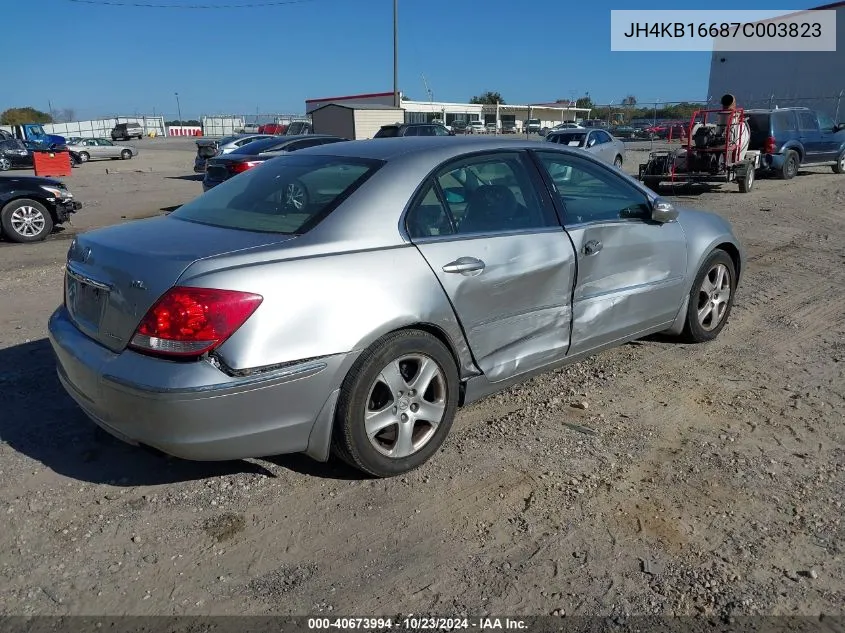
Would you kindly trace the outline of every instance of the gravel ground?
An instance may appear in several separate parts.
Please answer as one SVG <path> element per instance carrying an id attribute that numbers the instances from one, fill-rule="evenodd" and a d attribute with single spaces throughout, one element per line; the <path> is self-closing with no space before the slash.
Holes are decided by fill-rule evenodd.
<path id="1" fill-rule="evenodd" d="M 805 615 L 842 613 L 845 602 L 845 536 L 841 519 L 845 476 L 845 342 L 845 179 L 826 168 L 807 170 L 792 181 L 760 180 L 751 194 L 738 194 L 734 185 L 671 197 L 680 204 L 715 210 L 732 221 L 751 256 L 729 324 L 715 343 L 691 347 L 652 336 L 536 379 L 461 411 L 449 439 L 431 463 L 402 478 L 373 481 L 337 463 L 319 464 L 298 456 L 205 465 L 158 457 L 118 442 L 98 431 L 63 392 L 56 379 L 44 329 L 51 310 L 59 303 L 66 237 L 77 231 L 153 214 L 185 202 L 201 190 L 191 173 L 193 146 L 189 140 L 142 140 L 140 156 L 130 162 L 88 163 L 67 180 L 85 206 L 68 229 L 39 245 L 0 247 L 0 499 L 0 614 L 394 614 L 399 613 L 555 615 Z M 630 152 L 626 166 L 634 172 L 642 152 Z"/>

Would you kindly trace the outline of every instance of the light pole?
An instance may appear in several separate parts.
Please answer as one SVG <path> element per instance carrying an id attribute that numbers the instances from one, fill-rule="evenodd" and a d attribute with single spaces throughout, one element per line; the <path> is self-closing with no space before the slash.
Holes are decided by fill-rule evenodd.
<path id="1" fill-rule="evenodd" d="M 393 0 L 393 80 L 394 102 L 395 107 L 400 107 L 400 99 L 398 85 L 398 0 Z"/>
<path id="2" fill-rule="evenodd" d="M 181 109 L 178 92 L 174 92 L 176 98 L 179 122 L 179 126 L 183 125 L 181 114 Z"/>

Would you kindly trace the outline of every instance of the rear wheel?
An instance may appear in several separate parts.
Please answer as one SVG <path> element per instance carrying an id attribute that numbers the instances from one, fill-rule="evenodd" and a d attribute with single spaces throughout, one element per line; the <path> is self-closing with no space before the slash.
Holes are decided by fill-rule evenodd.
<path id="1" fill-rule="evenodd" d="M 90 155 L 86 152 L 80 152 L 79 154 L 79 158 L 80 162 L 84 163 L 89 161 L 90 159 Z"/>
<path id="2" fill-rule="evenodd" d="M 0 171 L 7 171 L 11 169 L 11 161 L 5 157 L 0 157 Z"/>
<path id="3" fill-rule="evenodd" d="M 450 429 L 457 409 L 459 382 L 457 368 L 451 353 L 442 342 L 429 333 L 417 330 L 405 330 L 385 335 L 358 358 L 342 386 L 338 402 L 333 435 L 334 453 L 354 467 L 377 477 L 395 476 L 417 468 L 423 464 L 439 449 Z"/>
<path id="4" fill-rule="evenodd" d="M 839 156 L 836 163 L 832 167 L 833 173 L 841 174 L 845 173 L 845 150 Z"/>
<path id="5" fill-rule="evenodd" d="M 706 342 L 715 339 L 724 327 L 728 319 L 732 307 L 736 286 L 736 275 L 733 261 L 725 251 L 716 248 L 706 259 L 699 270 L 690 292 L 685 328 L 682 336 L 689 342 L 696 343 Z"/>
<path id="6" fill-rule="evenodd" d="M 121 153 L 121 159 L 126 160 L 130 159 L 132 158 L 132 154 L 130 150 L 123 150 Z"/>
<path id="7" fill-rule="evenodd" d="M 786 180 L 794 178 L 797 175 L 799 163 L 799 158 L 797 153 L 793 150 L 787 150 L 784 157 L 784 162 L 781 171 L 781 177 Z"/>
<path id="8" fill-rule="evenodd" d="M 14 242 L 23 243 L 42 241 L 49 235 L 53 228 L 53 220 L 47 208 L 41 202 L 24 198 L 15 200 L 5 205 L 0 213 L 0 224 L 6 237 Z"/>

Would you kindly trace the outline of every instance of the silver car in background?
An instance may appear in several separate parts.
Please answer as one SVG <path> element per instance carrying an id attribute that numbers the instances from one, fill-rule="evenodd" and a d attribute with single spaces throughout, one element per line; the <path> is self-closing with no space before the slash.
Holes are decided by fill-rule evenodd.
<path id="1" fill-rule="evenodd" d="M 565 129 L 549 131 L 545 138 L 547 142 L 585 150 L 600 160 L 621 169 L 625 158 L 626 150 L 624 143 L 604 130 L 596 129 L 581 128 L 579 129 Z"/>
<path id="2" fill-rule="evenodd" d="M 87 162 L 93 159 L 131 159 L 139 153 L 137 148 L 129 145 L 117 144 L 108 139 L 100 138 L 89 138 L 85 139 L 79 139 L 76 143 L 67 143 L 67 148 L 71 151 L 76 153 L 79 158 L 80 162 Z"/>
<path id="3" fill-rule="evenodd" d="M 82 233 L 69 245 L 63 302 L 48 322 L 61 383 L 92 420 L 122 440 L 193 460 L 223 460 L 302 452 L 324 462 L 332 451 L 357 468 L 377 476 L 392 476 L 420 466 L 440 448 L 460 407 L 546 371 L 652 333 L 667 332 L 694 343 L 714 340 L 728 320 L 743 265 L 743 251 L 728 222 L 716 214 L 674 207 L 632 178 L 585 153 L 553 143 L 445 137 L 406 137 L 335 143 L 280 156 L 223 183 L 170 214 Z M 306 205 L 293 205 L 285 192 L 293 185 L 308 192 Z"/>

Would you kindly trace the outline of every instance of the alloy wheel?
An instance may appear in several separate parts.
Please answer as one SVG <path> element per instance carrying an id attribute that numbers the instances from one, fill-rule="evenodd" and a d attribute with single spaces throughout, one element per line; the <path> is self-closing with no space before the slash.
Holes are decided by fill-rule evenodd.
<path id="1" fill-rule="evenodd" d="M 731 276 L 727 267 L 721 263 L 716 263 L 708 272 L 701 284 L 698 295 L 697 313 L 699 325 L 706 331 L 713 331 L 722 321 L 727 311 L 731 294 Z"/>
<path id="2" fill-rule="evenodd" d="M 418 452 L 431 440 L 443 419 L 446 409 L 446 379 L 443 371 L 435 360 L 423 354 L 402 356 L 384 367 L 370 388 L 364 418 L 365 432 L 372 446 L 381 454 L 391 458 L 400 459 Z"/>
<path id="3" fill-rule="evenodd" d="M 0 171 L 7 171 L 11 169 L 11 161 L 8 159 L 4 157 L 0 157 Z"/>
<path id="4" fill-rule="evenodd" d="M 41 234 L 45 230 L 46 220 L 42 212 L 34 207 L 27 205 L 22 205 L 14 210 L 11 215 L 10 222 L 13 230 L 20 235 L 24 237 L 35 237 Z"/>

